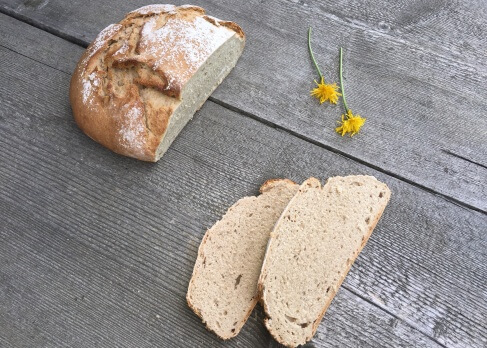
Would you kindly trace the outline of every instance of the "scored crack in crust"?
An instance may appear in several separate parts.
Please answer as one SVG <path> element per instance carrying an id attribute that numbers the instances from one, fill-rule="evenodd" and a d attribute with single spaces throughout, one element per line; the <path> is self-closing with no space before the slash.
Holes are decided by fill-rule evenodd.
<path id="1" fill-rule="evenodd" d="M 78 125 L 88 136 L 117 153 L 147 161 L 155 161 L 163 154 L 158 152 L 158 148 L 169 126 L 170 120 L 174 112 L 183 102 L 183 89 L 211 55 L 231 37 L 236 36 L 244 43 L 244 33 L 236 23 L 224 21 L 205 15 L 205 11 L 199 7 L 187 5 L 177 7 L 172 5 L 150 5 L 129 13 L 120 23 L 110 25 L 102 31 L 84 53 L 72 77 L 70 89 L 70 98 L 74 116 Z M 199 108 L 206 98 L 201 97 L 194 109 Z"/>

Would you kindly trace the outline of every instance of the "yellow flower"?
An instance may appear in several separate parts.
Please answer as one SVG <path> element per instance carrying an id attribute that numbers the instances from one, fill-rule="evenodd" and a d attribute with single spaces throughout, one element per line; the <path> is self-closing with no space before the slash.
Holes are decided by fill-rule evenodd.
<path id="1" fill-rule="evenodd" d="M 326 101 L 330 101 L 330 103 L 335 104 L 337 103 L 338 99 L 338 97 L 342 95 L 342 94 L 337 91 L 338 87 L 336 83 L 332 84 L 326 84 L 324 83 L 324 79 L 322 76 L 320 84 L 319 83 L 315 81 L 316 85 L 318 86 L 311 91 L 311 95 L 319 99 L 320 103 L 320 104 Z"/>
<path id="2" fill-rule="evenodd" d="M 352 136 L 359 132 L 360 128 L 365 124 L 366 119 L 357 114 L 358 115 L 353 115 L 352 111 L 350 110 L 349 109 L 346 115 L 342 114 L 342 118 L 341 122 L 339 121 L 338 121 L 341 125 L 335 129 L 337 133 L 341 133 L 342 137 L 343 136 L 347 133 L 351 133 L 350 135 Z"/>

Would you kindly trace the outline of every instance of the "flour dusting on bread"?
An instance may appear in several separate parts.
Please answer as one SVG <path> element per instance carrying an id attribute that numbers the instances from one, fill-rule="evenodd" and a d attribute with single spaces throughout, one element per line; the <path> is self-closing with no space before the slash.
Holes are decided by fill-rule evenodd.
<path id="1" fill-rule="evenodd" d="M 167 75 L 174 77 L 179 75 L 182 83 L 197 70 L 210 54 L 225 42 L 230 37 L 235 33 L 224 27 L 217 27 L 199 16 L 190 22 L 186 19 L 175 16 L 170 16 L 162 27 L 157 28 L 158 22 L 158 18 L 155 17 L 146 22 L 141 32 L 141 38 L 139 44 L 139 50 L 141 54 L 149 55 L 154 61 L 154 68 L 158 69 L 162 67 Z"/>
<path id="2" fill-rule="evenodd" d="M 145 130 L 143 116 L 143 110 L 139 107 L 135 106 L 127 107 L 128 111 L 123 111 L 125 115 L 119 132 L 122 140 L 122 145 L 130 149 L 136 153 L 141 151 L 144 143 L 142 140 L 144 137 Z"/>
<path id="3" fill-rule="evenodd" d="M 100 80 L 95 71 L 90 74 L 88 75 L 87 76 L 83 81 L 83 103 L 90 105 L 92 102 L 94 98 L 94 93 L 96 93 L 96 89 L 100 84 Z"/>
<path id="4" fill-rule="evenodd" d="M 162 13 L 167 13 L 172 14 L 176 10 L 176 6 L 175 5 L 167 4 L 151 4 L 153 5 L 148 5 L 140 8 L 129 13 L 130 14 L 142 15 L 146 15 Z M 183 6 L 179 6 L 180 9 L 182 7 L 186 5 L 184 5 Z"/>

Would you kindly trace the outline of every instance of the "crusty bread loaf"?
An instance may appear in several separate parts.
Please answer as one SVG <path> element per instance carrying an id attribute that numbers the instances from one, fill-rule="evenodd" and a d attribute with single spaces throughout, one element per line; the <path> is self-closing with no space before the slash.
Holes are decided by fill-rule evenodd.
<path id="1" fill-rule="evenodd" d="M 317 179 L 311 178 L 304 182 L 281 215 L 271 235 L 259 281 L 259 288 L 267 317 L 265 325 L 276 340 L 285 345 L 291 347 L 303 344 L 312 338 L 325 312 L 354 261 L 367 241 L 378 221 L 390 197 L 390 191 L 386 185 L 369 176 L 331 177 L 323 188 Z"/>
<path id="2" fill-rule="evenodd" d="M 194 6 L 150 5 L 129 13 L 120 23 L 111 25 L 102 31 L 82 56 L 72 77 L 70 88 L 70 99 L 75 120 L 80 128 L 91 138 L 117 153 L 147 161 L 157 161 L 163 154 L 184 126 L 235 65 L 243 49 L 245 41 L 244 33 L 237 24 L 207 16 L 202 8 Z"/>
<path id="3" fill-rule="evenodd" d="M 230 208 L 220 221 L 207 231 L 201 243 L 187 294 L 187 303 L 193 310 L 206 324 L 208 328 L 224 339 L 228 339 L 237 335 L 249 316 L 258 300 L 257 283 L 269 235 L 275 223 L 290 200 L 297 191 L 298 185 L 289 180 L 270 180 L 261 187 L 261 195 L 254 197 L 246 197 L 241 199 Z"/>

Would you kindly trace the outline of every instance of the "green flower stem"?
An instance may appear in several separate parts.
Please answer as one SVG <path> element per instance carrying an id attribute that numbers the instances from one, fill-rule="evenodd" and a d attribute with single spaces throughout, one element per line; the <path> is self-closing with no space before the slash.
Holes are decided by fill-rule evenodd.
<path id="1" fill-rule="evenodd" d="M 345 95 L 343 80 L 342 74 L 343 68 L 343 51 L 342 47 L 340 47 L 339 60 L 339 69 L 340 85 L 342 96 L 343 101 L 346 112 L 348 114 L 349 109 L 348 108 Z"/>
<path id="2" fill-rule="evenodd" d="M 321 80 L 322 78 L 323 80 L 323 76 L 315 59 L 314 56 L 311 46 L 311 27 L 309 27 L 308 34 L 308 46 L 311 57 L 314 64 L 317 70 Z"/>

